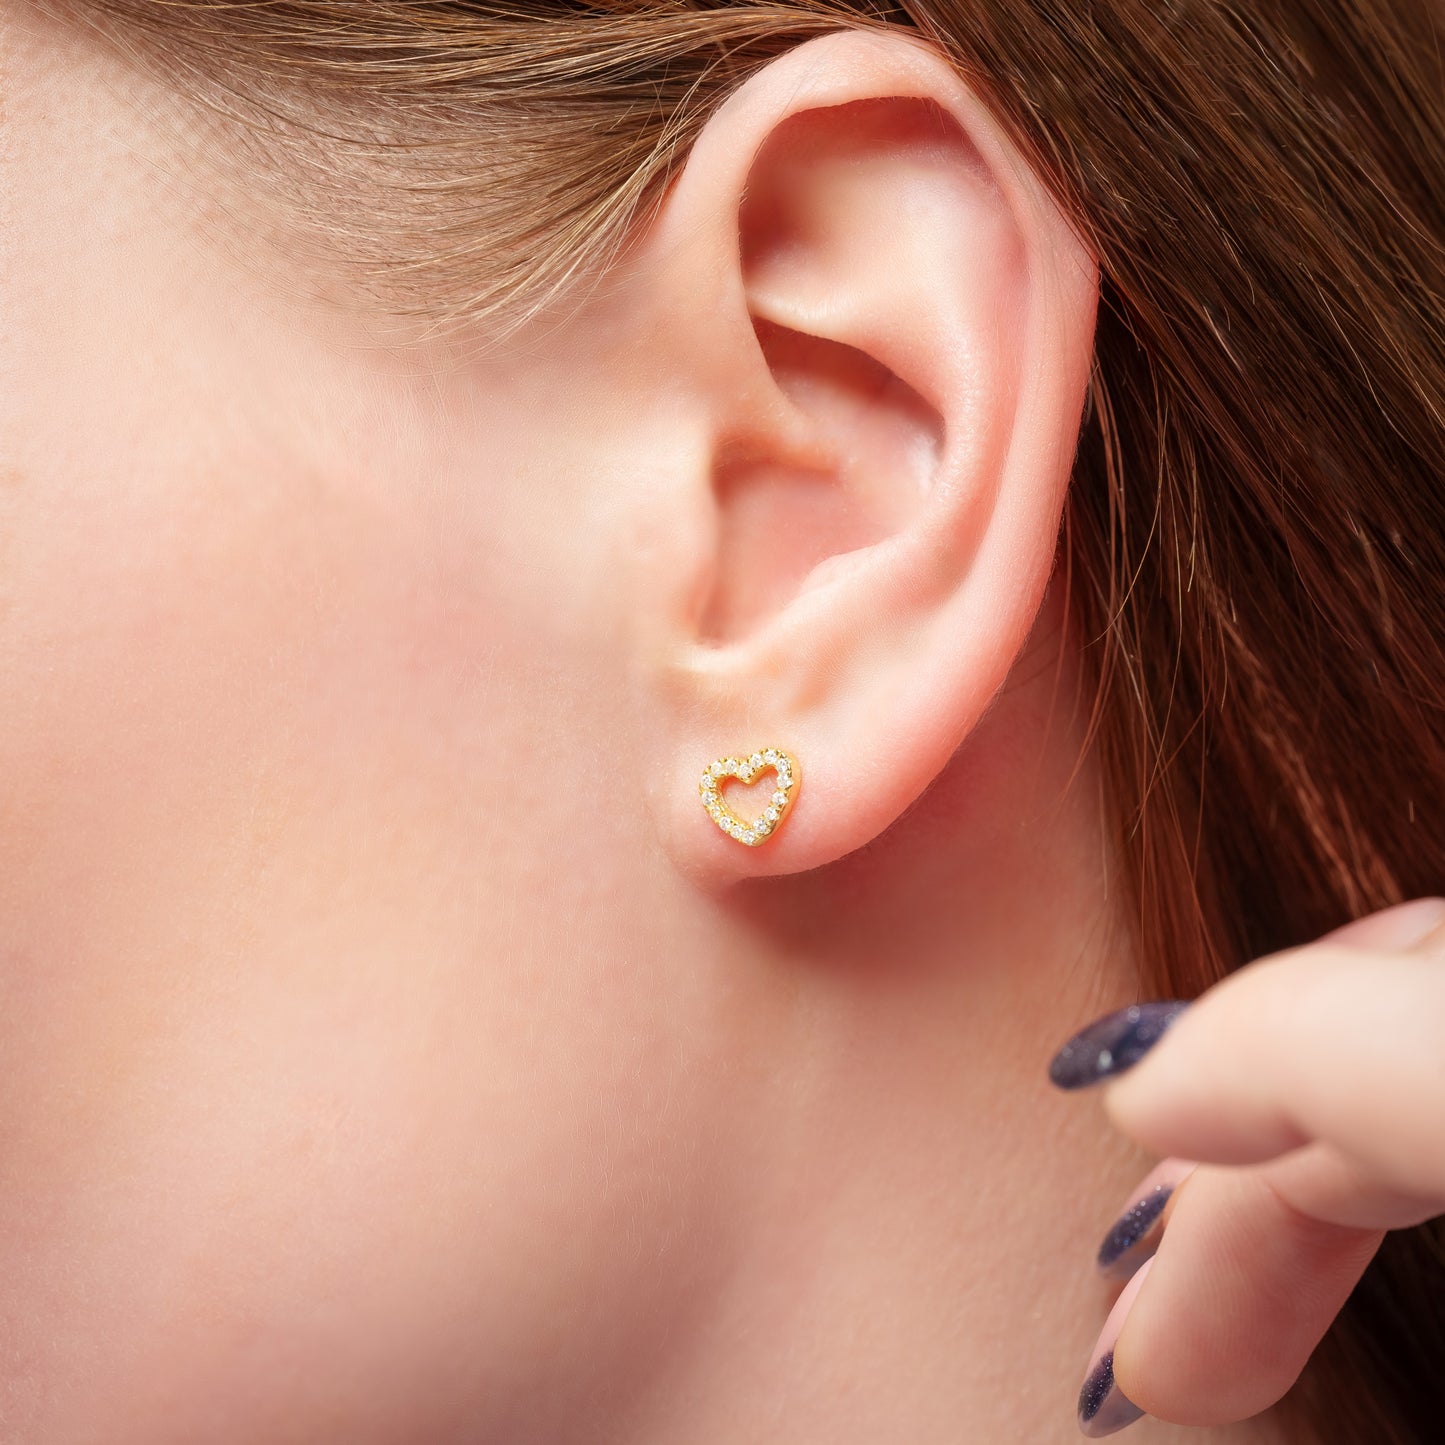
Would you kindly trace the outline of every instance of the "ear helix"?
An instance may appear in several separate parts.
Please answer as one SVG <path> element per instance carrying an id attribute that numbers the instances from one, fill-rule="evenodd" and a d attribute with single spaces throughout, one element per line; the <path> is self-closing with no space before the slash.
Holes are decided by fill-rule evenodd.
<path id="1" fill-rule="evenodd" d="M 700 793 L 704 808 L 721 831 L 747 847 L 760 846 L 776 833 L 787 816 L 798 790 L 800 776 L 796 761 L 787 753 L 777 748 L 768 748 L 743 758 L 729 757 L 714 761 L 701 776 Z M 744 785 L 751 784 L 757 776 L 771 770 L 776 773 L 776 784 L 766 809 L 750 823 L 735 813 L 722 801 L 721 787 L 726 780 L 735 778 Z"/>

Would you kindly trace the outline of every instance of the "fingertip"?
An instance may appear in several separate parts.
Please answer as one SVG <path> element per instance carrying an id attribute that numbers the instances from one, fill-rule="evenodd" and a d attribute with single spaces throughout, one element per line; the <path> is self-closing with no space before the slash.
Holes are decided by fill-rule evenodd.
<path id="1" fill-rule="evenodd" d="M 1280 1008 L 1290 1006 L 1283 976 L 1262 968 L 1247 979 L 1243 970 L 1192 1005 L 1169 1030 L 1169 1044 L 1156 1050 L 1126 1074 L 1104 1085 L 1104 1111 L 1115 1128 L 1156 1156 L 1178 1156 L 1220 1164 L 1248 1165 L 1271 1159 L 1308 1141 L 1299 1124 L 1282 1110 L 1257 1106 L 1259 1100 L 1271 1097 L 1263 1082 L 1277 1066 L 1279 1050 L 1270 1028 Z"/>
<path id="2" fill-rule="evenodd" d="M 1385 951 L 1406 951 L 1426 944 L 1445 927 L 1445 897 L 1424 897 L 1390 907 L 1348 923 L 1324 935 L 1319 941 Z"/>
<path id="3" fill-rule="evenodd" d="M 1113 1434 L 1140 1419 L 1145 1412 L 1134 1402 L 1117 1378 L 1115 1349 L 1123 1327 L 1153 1263 L 1152 1258 L 1138 1269 L 1120 1294 L 1109 1314 L 1093 1348 L 1077 1402 L 1077 1420 L 1081 1433 L 1088 1438 L 1099 1438 Z"/>

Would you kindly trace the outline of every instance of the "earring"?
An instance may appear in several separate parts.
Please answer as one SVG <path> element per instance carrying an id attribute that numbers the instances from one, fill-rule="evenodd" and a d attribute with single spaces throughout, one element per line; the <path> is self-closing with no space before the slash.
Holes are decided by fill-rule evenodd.
<path id="1" fill-rule="evenodd" d="M 713 762 L 703 774 L 700 786 L 701 800 L 708 814 L 724 833 L 748 846 L 759 846 L 776 832 L 785 818 L 798 789 L 799 773 L 796 763 L 787 753 L 775 748 L 769 748 L 744 758 L 730 757 Z M 776 785 L 766 808 L 754 822 L 748 823 L 732 812 L 721 800 L 720 785 L 725 779 L 734 778 L 746 785 L 752 783 L 756 776 L 770 770 L 776 773 Z"/>

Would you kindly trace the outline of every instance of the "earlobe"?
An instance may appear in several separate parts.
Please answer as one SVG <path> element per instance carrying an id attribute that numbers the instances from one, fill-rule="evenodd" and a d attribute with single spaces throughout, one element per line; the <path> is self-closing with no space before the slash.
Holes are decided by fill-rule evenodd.
<path id="1" fill-rule="evenodd" d="M 686 546 L 657 550 L 649 604 L 667 622 L 646 668 L 673 764 L 655 775 L 657 824 L 682 869 L 709 882 L 812 868 L 865 844 L 909 806 L 957 749 L 1005 679 L 1032 626 L 1051 570 L 1091 360 L 1097 269 L 1058 208 L 978 98 L 941 58 L 916 41 L 858 32 L 810 42 L 756 74 L 704 129 L 644 253 L 674 341 L 672 385 L 690 389 L 698 428 L 689 450 L 701 463 L 660 502 Z M 793 752 L 809 779 L 784 829 L 742 847 L 697 805 L 699 773 L 716 757 L 745 757 L 764 744 Z"/>

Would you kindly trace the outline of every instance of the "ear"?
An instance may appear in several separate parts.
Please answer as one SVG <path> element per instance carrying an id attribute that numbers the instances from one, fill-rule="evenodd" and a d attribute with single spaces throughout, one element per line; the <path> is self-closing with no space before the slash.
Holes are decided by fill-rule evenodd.
<path id="1" fill-rule="evenodd" d="M 1094 261 L 989 111 L 949 64 L 922 43 L 881 32 L 848 32 L 805 43 L 748 80 L 707 123 L 639 253 L 677 430 L 648 504 L 638 616 L 648 716 L 661 719 L 661 751 L 651 748 L 654 819 L 677 865 L 710 884 L 816 867 L 866 843 L 900 815 L 950 759 L 1000 688 L 1029 633 L 1051 572 L 1091 362 L 1098 279 Z M 783 824 L 758 847 L 725 836 L 702 806 L 698 780 L 712 760 L 780 747 L 797 759 L 801 779 Z"/>

